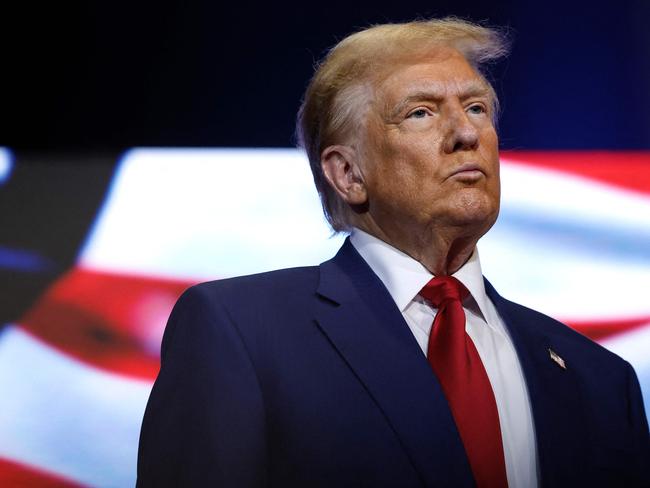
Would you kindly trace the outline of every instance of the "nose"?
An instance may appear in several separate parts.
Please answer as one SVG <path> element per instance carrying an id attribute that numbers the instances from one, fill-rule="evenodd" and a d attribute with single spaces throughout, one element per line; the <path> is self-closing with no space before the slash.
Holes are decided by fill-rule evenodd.
<path id="1" fill-rule="evenodd" d="M 454 108 L 448 116 L 446 132 L 446 139 L 444 145 L 445 152 L 449 154 L 459 151 L 470 150 L 474 150 L 478 147 L 479 141 L 478 129 L 472 122 L 462 106 Z"/>

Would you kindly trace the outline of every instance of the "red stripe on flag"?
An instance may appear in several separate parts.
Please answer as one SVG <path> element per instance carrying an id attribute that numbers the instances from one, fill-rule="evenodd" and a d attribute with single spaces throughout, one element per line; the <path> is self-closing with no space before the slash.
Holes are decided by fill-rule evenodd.
<path id="1" fill-rule="evenodd" d="M 46 472 L 46 471 L 19 463 L 0 458 L 0 486 L 7 487 L 36 488 L 78 488 L 84 486 L 58 475 Z"/>
<path id="2" fill-rule="evenodd" d="M 75 268 L 59 279 L 37 302 L 19 322 L 24 329 L 41 340 L 69 355 L 94 366 L 114 372 L 145 379 L 154 379 L 159 369 L 159 346 L 166 320 L 178 296 L 194 282 L 101 272 L 80 268 Z M 566 321 L 572 328 L 597 341 L 650 323 L 650 316 L 630 319 L 595 321 Z"/>
<path id="3" fill-rule="evenodd" d="M 590 338 L 595 341 L 599 341 L 624 332 L 629 332 L 633 330 L 650 324 L 650 316 L 637 318 L 604 320 L 584 321 L 565 321 L 565 323 L 577 331 Z"/>
<path id="4" fill-rule="evenodd" d="M 650 194 L 650 151 L 586 151 L 574 152 L 566 151 L 562 152 L 552 151 L 543 152 L 513 151 L 502 151 L 502 157 L 506 160 L 574 174 L 641 193 Z"/>
<path id="5" fill-rule="evenodd" d="M 97 367 L 123 374 L 149 379 L 154 378 L 159 368 L 159 347 L 166 320 L 178 296 L 193 282 L 101 272 L 80 268 L 71 270 L 52 285 L 18 323 L 27 331 L 52 346 L 74 357 Z"/>

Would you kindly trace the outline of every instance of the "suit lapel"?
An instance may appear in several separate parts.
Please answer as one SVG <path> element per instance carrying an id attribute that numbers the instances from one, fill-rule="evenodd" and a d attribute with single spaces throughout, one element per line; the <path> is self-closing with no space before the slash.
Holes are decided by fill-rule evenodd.
<path id="1" fill-rule="evenodd" d="M 579 444 L 579 440 L 588 438 L 584 421 L 583 401 L 580 397 L 580 388 L 579 381 L 571 367 L 571 352 L 561 339 L 551 337 L 542 331 L 546 330 L 539 315 L 525 308 L 503 299 L 486 279 L 486 291 L 507 326 L 522 367 L 531 403 L 537 442 L 540 479 L 540 486 L 560 486 L 569 474 L 568 470 L 580 468 L 579 464 L 584 455 L 584 446 Z M 549 349 L 555 352 L 566 361 L 566 370 L 551 358 Z"/>
<path id="2" fill-rule="evenodd" d="M 380 409 L 398 437 L 425 486 L 473 486 L 473 480 L 467 459 L 446 400 L 439 384 L 400 312 L 382 283 L 352 246 L 348 239 L 337 255 L 331 260 L 321 265 L 320 281 L 317 293 L 327 300 L 321 300 L 316 319 L 321 329 L 353 371 Z"/>

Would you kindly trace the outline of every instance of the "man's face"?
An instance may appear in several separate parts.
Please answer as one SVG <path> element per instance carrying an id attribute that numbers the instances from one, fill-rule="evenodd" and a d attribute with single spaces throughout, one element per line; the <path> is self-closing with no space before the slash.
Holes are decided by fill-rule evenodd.
<path id="1" fill-rule="evenodd" d="M 420 233 L 435 232 L 442 228 L 454 228 L 478 238 L 492 226 L 498 213 L 500 189 L 499 178 L 498 140 L 492 120 L 493 101 L 487 84 L 458 52 L 450 48 L 441 48 L 434 56 L 400 65 L 375 86 L 375 98 L 368 115 L 366 133 L 362 143 L 362 168 L 368 194 L 368 214 L 387 236 L 398 236 L 406 232 Z"/>

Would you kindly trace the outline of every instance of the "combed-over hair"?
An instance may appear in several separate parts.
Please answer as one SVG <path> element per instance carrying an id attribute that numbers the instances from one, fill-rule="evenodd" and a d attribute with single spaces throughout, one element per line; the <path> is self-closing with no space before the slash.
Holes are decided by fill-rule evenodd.
<path id="1" fill-rule="evenodd" d="M 505 36 L 499 31 L 453 17 L 440 19 L 420 20 L 406 23 L 375 25 L 348 36 L 331 49 L 318 66 L 307 88 L 298 114 L 296 132 L 298 143 L 306 152 L 325 216 L 334 231 L 346 231 L 352 229 L 352 213 L 346 202 L 341 199 L 325 178 L 321 164 L 321 155 L 324 149 L 331 145 L 345 143 L 356 137 L 365 120 L 365 116 L 373 94 L 372 85 L 390 67 L 418 56 L 426 56 L 442 46 L 451 47 L 459 51 L 479 74 L 483 74 L 482 68 L 488 63 L 506 55 L 508 48 Z M 496 114 L 498 103 L 493 88 L 489 83 Z"/>

